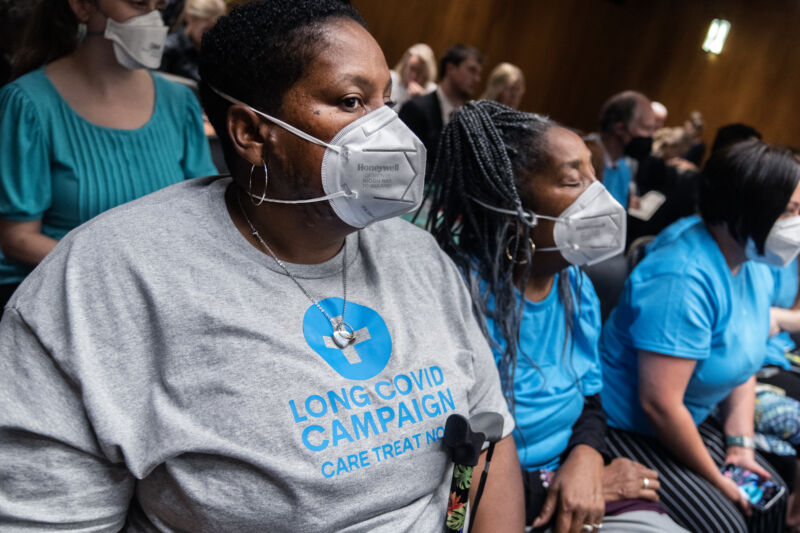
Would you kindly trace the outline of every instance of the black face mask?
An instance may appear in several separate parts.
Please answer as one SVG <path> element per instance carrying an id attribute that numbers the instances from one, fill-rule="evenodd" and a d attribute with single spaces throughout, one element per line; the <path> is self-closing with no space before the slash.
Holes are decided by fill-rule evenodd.
<path id="1" fill-rule="evenodd" d="M 624 154 L 639 161 L 643 160 L 651 154 L 653 141 L 652 137 L 633 137 L 631 141 L 624 146 Z"/>

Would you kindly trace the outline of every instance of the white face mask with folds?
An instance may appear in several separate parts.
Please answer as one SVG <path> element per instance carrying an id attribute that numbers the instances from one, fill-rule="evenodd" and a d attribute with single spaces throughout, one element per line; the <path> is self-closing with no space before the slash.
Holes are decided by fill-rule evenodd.
<path id="1" fill-rule="evenodd" d="M 592 265 L 624 252 L 626 229 L 626 211 L 613 197 L 600 182 L 595 181 L 568 207 L 557 217 L 546 216 L 523 210 L 519 212 L 489 205 L 473 197 L 472 200 L 487 209 L 520 217 L 522 222 L 531 227 L 536 227 L 539 218 L 555 221 L 553 235 L 556 246 L 547 248 L 536 248 L 536 251 L 559 251 L 566 261 L 577 266 Z"/>
<path id="2" fill-rule="evenodd" d="M 307 141 L 326 148 L 321 167 L 321 179 L 325 196 L 299 200 L 282 200 L 266 198 L 266 190 L 263 195 L 250 194 L 255 200 L 275 203 L 294 204 L 328 201 L 336 215 L 347 224 L 356 228 L 362 228 L 374 222 L 398 216 L 416 210 L 421 204 L 423 197 L 426 150 L 422 143 L 389 106 L 382 106 L 347 125 L 328 143 L 308 134 L 289 124 L 256 109 L 212 87 L 215 92 L 228 101 L 245 106 L 271 122 Z"/>
<path id="3" fill-rule="evenodd" d="M 146 68 L 155 69 L 160 66 L 165 41 L 168 29 L 164 24 L 159 11 L 155 10 L 148 13 L 131 18 L 121 23 L 107 17 L 106 27 L 104 37 L 113 42 L 115 57 L 121 65 L 131 70 Z"/>
<path id="4" fill-rule="evenodd" d="M 768 235 L 765 243 L 763 255 L 759 254 L 752 239 L 748 240 L 745 251 L 748 259 L 778 267 L 786 267 L 800 252 L 800 215 L 787 218 L 779 219 L 775 222 Z"/>

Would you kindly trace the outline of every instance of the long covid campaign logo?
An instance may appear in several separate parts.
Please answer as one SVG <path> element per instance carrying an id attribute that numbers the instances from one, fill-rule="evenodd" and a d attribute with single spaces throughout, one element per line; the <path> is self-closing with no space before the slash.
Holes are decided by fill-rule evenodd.
<path id="1" fill-rule="evenodd" d="M 334 341 L 332 324 L 313 304 L 306 311 L 303 321 L 303 333 L 308 345 L 342 377 L 353 380 L 366 380 L 375 376 L 385 368 L 391 356 L 392 344 L 390 333 L 382 317 L 373 309 L 348 301 L 346 305 L 344 321 L 350 326 L 355 334 L 355 341 L 341 350 Z M 344 300 L 337 297 L 330 297 L 318 303 L 331 317 L 339 320 L 342 314 Z"/>

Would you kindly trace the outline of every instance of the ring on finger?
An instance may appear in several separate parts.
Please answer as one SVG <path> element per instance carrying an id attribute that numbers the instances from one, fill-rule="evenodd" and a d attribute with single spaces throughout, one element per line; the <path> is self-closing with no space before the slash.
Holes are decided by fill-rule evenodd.
<path id="1" fill-rule="evenodd" d="M 582 531 L 588 531 L 590 532 L 594 530 L 594 526 L 591 524 L 584 524 L 582 528 Z"/>
<path id="2" fill-rule="evenodd" d="M 602 529 L 603 525 L 602 523 L 596 523 L 598 524 L 593 524 L 593 527 L 596 529 Z"/>
<path id="3" fill-rule="evenodd" d="M 644 490 L 648 490 L 650 486 L 650 482 L 649 478 L 645 477 L 643 481 L 643 486 Z"/>

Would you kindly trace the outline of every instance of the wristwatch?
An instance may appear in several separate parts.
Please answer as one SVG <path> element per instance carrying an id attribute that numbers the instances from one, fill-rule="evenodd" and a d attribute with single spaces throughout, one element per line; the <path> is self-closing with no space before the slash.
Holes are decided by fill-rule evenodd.
<path id="1" fill-rule="evenodd" d="M 748 436 L 740 435 L 726 435 L 725 440 L 727 448 L 732 446 L 748 448 L 755 448 L 755 443 L 753 438 Z"/>

